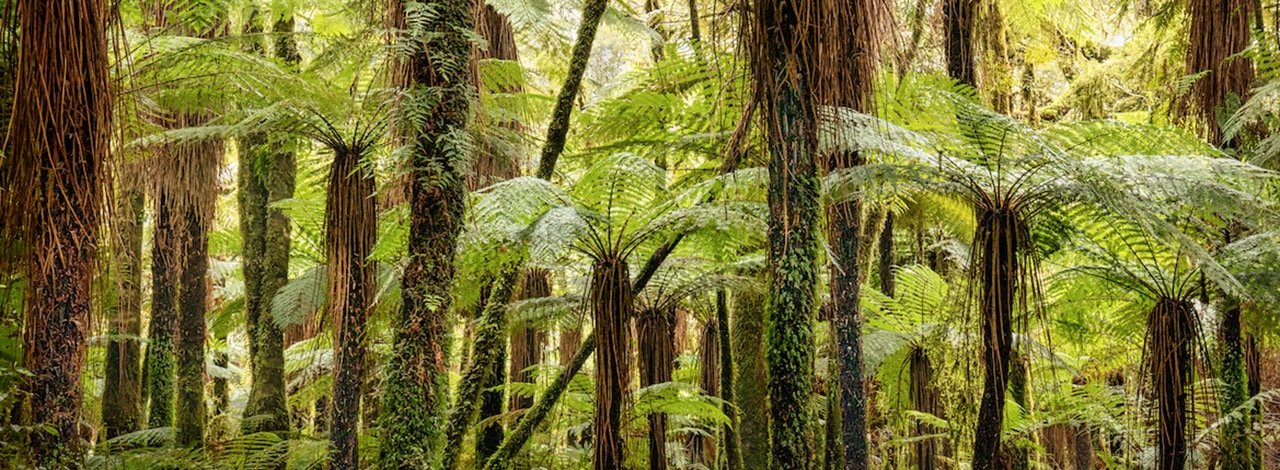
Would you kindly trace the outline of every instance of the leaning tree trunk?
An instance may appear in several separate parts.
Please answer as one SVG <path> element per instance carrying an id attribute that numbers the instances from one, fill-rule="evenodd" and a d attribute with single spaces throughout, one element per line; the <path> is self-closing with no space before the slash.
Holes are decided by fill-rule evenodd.
<path id="1" fill-rule="evenodd" d="M 174 154 L 174 172 L 163 176 L 184 190 L 178 204 L 182 231 L 183 255 L 179 274 L 178 323 L 175 347 L 176 381 L 175 444 L 181 447 L 203 447 L 207 410 L 205 399 L 205 365 L 206 315 L 209 284 L 208 233 L 213 222 L 215 199 L 217 192 L 217 172 L 222 151 L 221 142 L 215 141 L 178 144 Z M 185 127 L 203 125 L 207 118 L 195 115 L 185 115 L 178 122 Z"/>
<path id="2" fill-rule="evenodd" d="M 293 197 L 296 182 L 296 158 L 283 142 L 271 141 L 271 137 L 263 136 L 241 151 L 239 191 L 243 245 L 242 261 L 245 284 L 245 308 L 252 374 L 250 391 L 243 414 L 242 433 L 289 431 L 290 424 L 284 373 L 284 333 L 271 315 L 271 302 L 277 290 L 287 284 L 290 247 L 290 220 L 281 209 L 271 207 L 273 203 Z M 296 64 L 299 59 L 296 42 L 292 36 L 294 21 L 292 14 L 284 14 L 273 26 L 274 32 L 280 35 L 276 43 L 275 56 L 288 64 Z"/>
<path id="3" fill-rule="evenodd" d="M 376 265 L 369 259 L 376 242 L 377 227 L 376 220 L 375 180 L 361 164 L 362 152 L 357 149 L 334 148 L 334 159 L 330 172 L 325 213 L 328 296 L 326 315 L 334 324 L 334 360 L 330 428 L 331 464 L 334 468 L 358 468 L 358 424 L 365 358 L 365 325 L 376 294 Z"/>
<path id="4" fill-rule="evenodd" d="M 593 421 L 594 442 L 593 467 L 597 470 L 621 469 L 625 460 L 621 418 L 623 405 L 629 386 L 630 371 L 629 362 L 629 332 L 628 323 L 632 314 L 633 294 L 626 260 L 615 254 L 609 254 L 595 262 L 591 278 L 590 296 L 596 339 L 596 403 Z"/>
<path id="5" fill-rule="evenodd" d="M 423 121 L 406 120 L 422 127 L 403 130 L 413 137 L 408 246 L 408 261 L 402 277 L 402 307 L 393 322 L 394 337 L 391 357 L 386 369 L 382 419 L 381 468 L 436 467 L 440 456 L 444 407 L 448 400 L 446 359 L 448 355 L 450 294 L 456 271 L 455 255 L 464 218 L 465 192 L 465 145 L 466 130 L 474 94 L 470 64 L 471 41 L 456 32 L 473 30 L 472 2 L 468 0 L 433 0 L 427 4 L 431 15 L 423 19 L 401 9 L 400 25 L 422 23 L 433 35 L 409 57 L 409 80 L 418 97 L 429 101 L 415 104 L 432 108 Z"/>
<path id="6" fill-rule="evenodd" d="M 34 465 L 53 468 L 78 466 L 84 450 L 80 422 L 82 401 L 81 376 L 90 321 L 93 282 L 107 158 L 111 110 L 106 33 L 106 4 L 97 0 L 17 0 L 16 10 L 21 36 L 13 108 L 0 175 L 0 236 L 6 256 L 12 248 L 22 248 L 22 259 L 16 262 L 26 273 L 24 365 L 32 373 L 24 385 L 30 397 L 31 421 L 49 426 L 52 432 L 35 432 L 28 437 Z"/>
<path id="7" fill-rule="evenodd" d="M 142 424 L 142 381 L 140 365 L 140 350 L 142 291 L 142 242 L 145 217 L 145 194 L 141 164 L 124 165 L 119 182 L 120 186 L 112 239 L 116 270 L 116 301 L 108 313 L 110 325 L 109 335 L 111 340 L 107 347 L 102 406 L 104 437 L 108 439 L 139 430 Z"/>
<path id="8" fill-rule="evenodd" d="M 564 148 L 569 128 L 571 114 L 588 64 L 597 30 L 608 4 L 608 0 L 586 0 L 583 4 L 580 23 L 572 51 L 567 75 L 558 95 L 548 128 L 546 140 L 541 152 L 537 176 L 549 182 L 554 173 L 556 163 Z"/>
<path id="9" fill-rule="evenodd" d="M 1187 442 L 1190 412 L 1187 391 L 1192 373 L 1192 352 L 1197 328 L 1194 309 L 1188 300 L 1160 298 L 1147 318 L 1147 368 L 1150 374 L 1157 404 L 1157 455 L 1156 470 L 1182 470 L 1186 465 Z"/>
<path id="10" fill-rule="evenodd" d="M 1005 396 L 1007 387 L 1012 341 L 1012 319 L 1019 272 L 1018 248 L 1023 245 L 1021 224 L 1017 212 L 1007 207 L 980 207 L 978 211 L 978 223 L 974 245 L 979 251 L 974 267 L 979 282 L 980 329 L 984 344 L 983 360 L 984 370 L 984 385 L 975 433 L 973 465 L 974 470 L 994 470 L 1002 466 L 1001 449 Z"/>
<path id="11" fill-rule="evenodd" d="M 764 346 L 765 323 L 764 319 L 765 299 L 760 293 L 747 290 L 738 290 L 733 293 L 732 338 L 732 354 L 736 362 L 736 376 L 733 402 L 739 413 L 737 429 L 742 449 L 743 469 L 761 469 L 769 467 L 769 406 L 767 394 L 767 373 Z"/>
<path id="12" fill-rule="evenodd" d="M 665 308 L 646 308 L 636 314 L 638 344 L 639 384 L 642 388 L 671 381 L 674 365 L 674 310 Z M 667 469 L 666 452 L 666 413 L 653 413 L 648 416 L 648 469 L 653 470 L 663 470 Z"/>

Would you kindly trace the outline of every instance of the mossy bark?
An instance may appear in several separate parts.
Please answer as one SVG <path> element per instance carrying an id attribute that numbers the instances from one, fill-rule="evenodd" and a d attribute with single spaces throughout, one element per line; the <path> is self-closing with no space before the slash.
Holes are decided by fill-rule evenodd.
<path id="1" fill-rule="evenodd" d="M 548 128 L 546 140 L 541 152 L 537 176 L 549 182 L 554 173 L 556 163 L 564 148 L 570 123 L 570 117 L 584 77 L 599 24 L 608 6 L 609 0 L 586 0 L 583 4 L 581 18 L 574 45 L 571 53 L 569 66 L 565 80 L 559 91 Z"/>
<path id="2" fill-rule="evenodd" d="M 177 166 L 173 175 L 186 193 L 180 203 L 183 226 L 183 254 L 179 276 L 180 290 L 178 296 L 178 324 L 175 351 L 176 378 L 175 383 L 175 445 L 182 447 L 200 447 L 204 446 L 205 428 L 208 413 L 205 398 L 205 361 L 206 317 L 209 288 L 208 234 L 213 221 L 218 168 L 222 150 L 221 142 L 212 140 L 178 145 L 175 156 Z M 198 115 L 186 115 L 181 120 L 183 125 L 192 126 L 204 125 L 208 118 Z"/>
<path id="3" fill-rule="evenodd" d="M 767 131 L 770 160 L 768 252 L 770 275 L 770 290 L 766 329 L 768 377 L 771 418 L 772 468 L 806 470 L 812 467 L 813 448 L 809 402 L 813 387 L 815 348 L 812 322 L 817 306 L 816 286 L 817 282 L 818 231 L 816 225 L 820 208 L 813 150 L 810 143 L 812 123 L 808 123 L 803 101 L 808 98 L 803 83 L 783 82 L 772 103 L 767 106 L 766 119 L 772 122 Z"/>
<path id="4" fill-rule="evenodd" d="M 895 257 L 894 232 L 895 218 L 893 211 L 887 211 L 883 227 L 878 240 L 878 270 L 881 292 L 890 297 L 894 297 L 895 287 L 895 279 L 894 275 Z"/>
<path id="5" fill-rule="evenodd" d="M 834 328 L 835 350 L 833 355 L 837 365 L 838 377 L 835 384 L 839 394 L 838 416 L 829 416 L 833 429 L 840 437 L 840 466 L 831 468 L 864 469 L 867 465 L 866 420 L 866 401 L 863 374 L 863 362 L 859 287 L 863 270 L 862 245 L 862 203 L 858 197 L 849 201 L 834 204 L 827 210 L 828 239 L 832 252 L 829 280 L 831 301 L 830 306 Z M 862 165 L 861 157 L 856 153 L 842 153 L 829 157 L 829 171 Z M 865 251 L 870 259 L 871 246 L 868 235 Z"/>
<path id="6" fill-rule="evenodd" d="M 973 87 L 977 87 L 974 40 L 974 26 L 977 6 L 979 0 L 943 0 L 943 8 L 945 19 L 944 30 L 945 56 L 948 76 L 962 84 Z"/>
<path id="7" fill-rule="evenodd" d="M 1020 348 L 1013 348 L 1009 376 L 1009 394 L 1016 404 L 1027 414 L 1031 411 L 1031 402 L 1029 382 L 1030 381 L 1029 358 Z M 1017 448 L 1014 442 L 1007 442 L 1009 465 L 1010 470 L 1026 470 L 1030 468 L 1032 457 L 1031 450 L 1026 448 Z"/>
<path id="8" fill-rule="evenodd" d="M 1219 334 L 1220 342 L 1220 361 L 1219 372 L 1221 376 L 1222 388 L 1219 393 L 1220 413 L 1225 416 L 1233 412 L 1249 398 L 1249 384 L 1246 366 L 1241 307 L 1238 303 L 1229 306 L 1223 311 Z M 1250 436 L 1253 419 L 1252 413 L 1246 412 L 1223 427 L 1220 441 L 1224 447 L 1221 457 L 1220 467 L 1225 470 L 1253 470 L 1257 468 L 1257 445 L 1260 441 L 1260 436 Z"/>
<path id="9" fill-rule="evenodd" d="M 767 392 L 767 370 L 764 351 L 765 315 L 765 297 L 759 293 L 748 290 L 740 290 L 733 293 L 732 337 L 732 350 L 737 372 L 734 389 L 734 404 L 740 413 L 737 428 L 742 448 L 743 467 L 749 469 L 763 469 L 769 467 L 769 406 Z"/>
<path id="10" fill-rule="evenodd" d="M 140 364 L 141 309 L 142 305 L 142 244 L 145 215 L 145 195 L 140 165 L 126 165 L 118 182 L 120 189 L 117 201 L 113 237 L 117 284 L 116 304 L 109 307 L 109 335 L 112 339 L 107 347 L 102 406 L 103 436 L 108 439 L 141 429 L 143 416 L 142 383 Z"/>
<path id="11" fill-rule="evenodd" d="M 401 11 L 403 25 L 422 24 L 429 39 L 409 57 L 410 107 L 417 109 L 411 114 L 429 116 L 414 129 L 404 129 L 413 137 L 409 197 L 410 208 L 407 263 L 402 278 L 402 306 L 392 323 L 394 334 L 391 357 L 386 368 L 383 408 L 380 418 L 383 435 L 380 468 L 437 468 L 442 448 L 443 410 L 448 398 L 446 360 L 449 350 L 451 290 L 456 271 L 455 254 L 464 219 L 466 130 L 471 117 L 471 103 L 475 93 L 470 65 L 471 41 L 455 31 L 473 31 L 472 1 L 465 0 L 432 0 L 424 11 Z"/>
<path id="12" fill-rule="evenodd" d="M 716 339 L 720 353 L 719 370 L 721 398 L 725 401 L 722 410 L 729 419 L 729 423 L 721 427 L 721 438 L 724 460 L 723 469 L 728 470 L 740 470 L 744 469 L 740 440 L 737 433 L 738 422 L 737 411 L 733 406 L 734 401 L 735 383 L 734 357 L 732 347 L 728 301 L 728 294 L 726 290 L 722 289 L 716 292 L 716 309 L 718 329 Z"/>
<path id="13" fill-rule="evenodd" d="M 992 109 L 999 113 L 1008 115 L 1012 112 L 1013 72 L 1009 56 L 1008 36 L 1006 22 L 998 0 L 983 0 L 982 27 L 978 29 L 985 49 L 983 56 L 983 90 L 988 93 Z"/>
<path id="14" fill-rule="evenodd" d="M 359 149 L 335 148 L 329 179 L 325 214 L 328 291 L 326 315 L 334 324 L 334 354 L 333 389 L 329 424 L 331 465 L 336 468 L 359 468 L 358 424 L 366 351 L 365 326 L 377 291 L 376 264 L 369 258 L 376 243 L 377 211 L 374 177 L 362 165 L 363 154 Z"/>
<path id="15" fill-rule="evenodd" d="M 147 428 L 172 427 L 174 416 L 174 396 L 175 362 L 174 351 L 177 326 L 177 288 L 181 246 L 175 229 L 174 196 L 172 188 L 162 184 L 158 189 L 153 226 L 152 267 L 152 297 L 146 356 L 145 383 L 148 406 Z"/>
<path id="16" fill-rule="evenodd" d="M 243 239 L 242 263 L 245 282 L 246 328 L 249 339 L 252 376 L 250 391 L 243 415 L 242 432 L 247 434 L 269 431 L 287 431 L 290 427 L 284 375 L 284 333 L 271 316 L 271 302 L 277 290 L 288 282 L 288 268 L 291 239 L 289 218 L 281 209 L 271 207 L 275 202 L 292 198 L 296 184 L 296 159 L 288 141 L 270 140 L 252 141 L 241 153 L 239 198 Z M 278 36 L 274 55 L 289 64 L 296 64 L 299 59 L 295 41 L 292 36 L 294 21 L 292 14 L 285 14 L 272 26 Z"/>
<path id="17" fill-rule="evenodd" d="M 507 268 L 511 270 L 499 276 L 494 285 L 476 325 L 471 360 L 463 374 L 445 430 L 445 442 L 441 467 L 445 470 L 455 470 L 459 467 L 463 441 L 467 430 L 472 427 L 480 413 L 486 388 L 490 386 L 496 371 L 505 371 L 507 316 L 507 306 L 518 277 L 515 268 Z M 503 400 L 501 396 L 496 402 L 500 407 Z"/>

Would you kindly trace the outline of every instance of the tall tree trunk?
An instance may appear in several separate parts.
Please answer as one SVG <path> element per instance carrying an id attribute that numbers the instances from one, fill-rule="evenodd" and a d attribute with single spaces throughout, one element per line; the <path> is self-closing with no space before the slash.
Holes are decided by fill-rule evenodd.
<path id="1" fill-rule="evenodd" d="M 175 444 L 181 447 L 203 447 L 207 410 L 205 399 L 205 360 L 206 320 L 209 286 L 208 232 L 213 221 L 217 190 L 217 173 L 222 151 L 221 141 L 210 141 L 179 144 L 175 151 L 175 173 L 168 175 L 185 193 L 179 201 L 182 226 L 183 257 L 180 263 L 178 305 L 178 325 L 175 346 L 176 380 Z M 204 125 L 208 118 L 198 115 L 184 115 L 179 120 L 180 127 Z"/>
<path id="2" fill-rule="evenodd" d="M 641 311 L 636 315 L 638 343 L 639 384 L 642 388 L 671 381 L 674 365 L 674 337 L 673 333 L 674 313 L 673 309 L 649 308 Z M 667 469 L 666 452 L 666 413 L 653 413 L 648 416 L 648 469 L 653 470 L 663 470 Z"/>
<path id="3" fill-rule="evenodd" d="M 148 429 L 173 426 L 174 413 L 175 343 L 177 325 L 177 291 L 179 264 L 182 257 L 182 248 L 175 229 L 174 199 L 176 195 L 171 184 L 162 181 L 157 186 L 152 241 L 152 291 L 151 314 L 145 362 L 146 387 L 148 403 Z"/>
<path id="4" fill-rule="evenodd" d="M 625 460 L 623 436 L 621 432 L 621 421 L 623 404 L 629 389 L 630 368 L 629 363 L 629 322 L 632 314 L 633 294 L 626 260 L 614 253 L 596 261 L 593 268 L 590 291 L 590 304 L 592 309 L 597 346 L 596 356 L 596 404 L 593 422 L 594 441 L 593 466 L 596 470 L 606 470 L 622 468 Z"/>
<path id="5" fill-rule="evenodd" d="M 961 83 L 973 87 L 977 87 L 976 76 L 974 37 L 974 26 L 977 4 L 978 0 L 942 0 L 945 19 L 944 31 L 945 45 L 945 54 L 948 76 Z"/>
<path id="6" fill-rule="evenodd" d="M 990 101 L 992 109 L 1002 114 L 1009 115 L 1012 111 L 1012 96 L 1013 84 L 1012 67 L 1010 63 L 1006 22 L 998 0 L 981 0 L 984 2 L 982 16 L 983 27 L 978 28 L 985 50 L 983 68 L 983 90 L 990 94 Z"/>
<path id="7" fill-rule="evenodd" d="M 582 80 L 587 68 L 598 26 L 608 5 L 608 0 L 585 0 L 582 9 L 581 19 L 572 51 L 567 75 L 558 95 L 548 128 L 545 144 L 541 152 L 537 177 L 549 181 L 554 174 L 556 163 L 564 148 L 569 127 L 569 119 L 579 92 Z"/>
<path id="8" fill-rule="evenodd" d="M 23 250 L 15 265 L 26 274 L 24 365 L 31 373 L 25 384 L 29 396 L 33 422 L 48 425 L 53 432 L 32 433 L 29 443 L 35 466 L 55 468 L 78 467 L 84 451 L 80 423 L 82 401 L 81 374 L 89 329 L 95 263 L 97 259 L 98 228 L 103 198 L 112 105 L 108 79 L 105 3 L 95 0 L 17 0 L 17 23 L 21 32 L 13 105 L 5 159 L 0 171 L 0 247 L 7 257 L 15 247 Z M 0 270 L 9 271 L 6 259 Z"/>
<path id="9" fill-rule="evenodd" d="M 141 164 L 135 163 L 124 166 L 119 179 L 120 188 L 116 206 L 116 214 L 112 239 L 117 270 L 116 304 L 110 307 L 109 317 L 111 342 L 107 345 L 106 366 L 102 403 L 103 435 L 107 439 L 139 430 L 142 425 L 142 381 L 140 365 L 140 350 L 142 291 L 142 242 L 145 217 L 145 194 Z"/>
<path id="10" fill-rule="evenodd" d="M 419 13 L 401 11 L 402 26 L 425 22 L 429 40 L 414 51 L 409 61 L 409 79 L 418 97 L 439 96 L 438 102 L 419 104 L 435 106 L 420 129 L 407 129 L 414 137 L 411 178 L 408 248 L 409 259 L 402 278 L 402 307 L 393 322 L 394 337 L 391 357 L 386 372 L 382 419 L 383 440 L 379 465 L 384 468 L 415 467 L 435 467 L 440 455 L 443 420 L 442 409 L 448 399 L 446 361 L 448 355 L 450 294 L 456 271 L 454 258 L 464 218 L 465 194 L 465 163 L 457 150 L 466 144 L 457 140 L 465 136 L 474 92 L 469 62 L 472 45 L 466 36 L 454 33 L 473 30 L 472 0 L 434 0 L 428 3 L 429 17 L 415 18 Z"/>
<path id="11" fill-rule="evenodd" d="M 701 37 L 700 18 L 697 0 L 688 0 L 688 4 L 690 28 L 690 40 L 695 43 L 701 42 Z"/>
<path id="12" fill-rule="evenodd" d="M 240 185 L 241 228 L 243 235 L 243 271 L 245 280 L 246 324 L 249 340 L 252 375 L 250 392 L 243 412 L 242 432 L 247 434 L 270 431 L 287 431 L 290 427 L 284 372 L 284 334 L 271 315 L 271 302 L 276 292 L 288 282 L 288 269 L 291 239 L 289 218 L 281 209 L 271 207 L 273 203 L 293 197 L 296 181 L 296 160 L 288 142 L 273 141 L 269 138 L 257 141 L 249 140 L 253 145 L 241 150 Z M 300 59 L 293 36 L 294 20 L 291 13 L 280 17 L 272 27 L 278 36 L 274 55 L 288 64 L 297 64 Z"/>
<path id="13" fill-rule="evenodd" d="M 542 363 L 542 349 L 547 336 L 531 325 L 521 325 L 514 329 L 510 340 L 511 346 L 509 378 L 510 382 L 532 383 L 535 379 L 532 367 Z M 551 295 L 550 273 L 539 268 L 525 271 L 518 297 L 525 300 L 547 297 Z M 533 406 L 533 397 L 511 394 L 508 407 L 512 411 L 526 409 Z M 580 341 L 577 337 L 573 339 L 575 349 Z M 572 350 L 564 356 L 566 360 L 572 357 Z"/>
<path id="14" fill-rule="evenodd" d="M 767 394 L 767 371 L 764 346 L 765 323 L 764 319 L 765 299 L 761 293 L 745 290 L 733 292 L 732 341 L 732 353 L 736 363 L 737 376 L 735 386 L 733 403 L 740 413 L 737 428 L 742 446 L 743 469 L 763 469 L 769 467 L 770 456 L 769 437 L 769 404 Z"/>
<path id="15" fill-rule="evenodd" d="M 361 164 L 363 153 L 359 149 L 335 148 L 330 172 L 325 215 L 328 292 L 326 315 L 334 324 L 334 364 L 330 427 L 331 465 L 336 468 L 358 468 L 358 423 L 366 350 L 365 325 L 376 294 L 376 265 L 370 258 L 376 242 L 377 227 L 376 220 L 375 180 Z"/>
<path id="16" fill-rule="evenodd" d="M 1019 270 L 1018 249 L 1026 243 L 1021 238 L 1020 221 L 1016 212 L 1006 207 L 980 207 L 978 211 L 978 225 L 974 244 L 978 249 L 978 258 L 974 266 L 979 283 L 980 326 L 984 344 L 983 360 L 984 370 L 984 385 L 975 432 L 973 466 L 974 470 L 994 470 L 1004 465 L 1001 454 L 1004 407 L 1012 345 L 1012 317 Z"/>
<path id="17" fill-rule="evenodd" d="M 1219 372 L 1221 376 L 1222 388 L 1219 394 L 1221 416 L 1225 416 L 1231 413 L 1249 398 L 1249 384 L 1242 328 L 1241 307 L 1238 303 L 1234 303 L 1223 310 L 1219 333 L 1221 362 Z M 1223 447 L 1221 455 L 1221 464 L 1224 469 L 1250 470 L 1255 468 L 1256 454 L 1260 450 L 1253 444 L 1260 436 L 1250 436 L 1252 425 L 1251 412 L 1246 414 L 1222 427 L 1221 442 Z"/>
<path id="18" fill-rule="evenodd" d="M 699 347 L 698 355 L 700 387 L 707 396 L 720 397 L 720 360 L 718 324 L 714 316 L 704 322 L 699 337 Z M 717 460 L 715 443 L 708 436 L 694 435 L 692 439 L 691 452 L 693 461 L 708 467 L 715 467 Z"/>
<path id="19" fill-rule="evenodd" d="M 1147 318 L 1147 368 L 1152 377 L 1152 386 L 1157 404 L 1156 470 L 1182 470 L 1186 465 L 1189 413 L 1187 388 L 1192 374 L 1192 350 L 1196 332 L 1194 309 L 1188 301 L 1161 297 Z"/>
<path id="20" fill-rule="evenodd" d="M 895 218 L 893 211 L 887 211 L 885 221 L 878 242 L 878 252 L 880 287 L 880 291 L 888 297 L 894 297 L 895 287 L 895 279 L 893 270 L 895 263 L 894 228 Z"/>
<path id="21" fill-rule="evenodd" d="M 743 470 L 743 464 L 740 441 L 736 430 L 738 425 L 737 414 L 733 406 L 735 386 L 734 358 L 733 354 L 730 327 L 728 300 L 727 290 L 721 289 L 716 292 L 717 336 L 716 340 L 720 354 L 719 373 L 721 398 L 725 401 L 722 409 L 729 419 L 727 424 L 723 425 L 721 429 L 721 440 L 724 458 L 723 469 L 728 470 Z"/>

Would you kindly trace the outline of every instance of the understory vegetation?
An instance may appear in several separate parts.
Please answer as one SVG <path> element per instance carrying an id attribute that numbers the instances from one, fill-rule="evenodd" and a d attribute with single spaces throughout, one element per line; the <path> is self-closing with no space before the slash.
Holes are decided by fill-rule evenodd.
<path id="1" fill-rule="evenodd" d="M 0 272 L 0 468 L 331 469 L 919 469 L 1280 469 L 1280 26 L 1280 6 L 1244 0 L 878 0 L 5 0 L 0 20 Z"/>

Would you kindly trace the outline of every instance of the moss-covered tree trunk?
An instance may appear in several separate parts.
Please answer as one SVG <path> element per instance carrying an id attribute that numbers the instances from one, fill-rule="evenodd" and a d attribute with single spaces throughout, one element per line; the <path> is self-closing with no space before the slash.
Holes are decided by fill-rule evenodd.
<path id="1" fill-rule="evenodd" d="M 141 164 L 135 163 L 124 166 L 117 181 L 119 186 L 112 237 L 116 283 L 116 303 L 108 307 L 109 335 L 112 339 L 107 345 L 106 364 L 102 402 L 102 414 L 104 437 L 108 439 L 141 429 L 143 416 L 142 383 L 140 364 L 141 309 L 142 305 L 142 244 L 145 215 L 145 194 Z"/>
<path id="2" fill-rule="evenodd" d="M 108 77 L 106 4 L 98 0 L 19 0 L 8 4 L 6 19 L 15 19 L 21 32 L 11 120 L 8 127 L 4 163 L 0 167 L 0 245 L 0 270 L 18 266 L 26 278 L 24 366 L 31 373 L 24 386 L 29 395 L 32 422 L 49 426 L 51 431 L 32 433 L 28 443 L 36 468 L 71 468 L 80 466 L 84 450 L 81 422 L 82 400 L 81 375 L 91 323 L 92 289 L 98 252 L 98 234 L 108 159 L 111 99 Z M 21 259 L 10 265 L 11 250 L 21 250 Z"/>
<path id="3" fill-rule="evenodd" d="M 916 346 L 911 351 L 908 358 L 910 373 L 910 395 L 913 410 L 941 417 L 937 391 L 933 383 L 934 371 L 926 350 Z M 936 466 L 938 455 L 934 439 L 922 437 L 938 433 L 936 427 L 922 421 L 918 421 L 915 427 L 915 438 L 920 439 L 912 445 L 912 460 L 918 470 L 933 470 Z"/>
<path id="4" fill-rule="evenodd" d="M 1220 344 L 1220 359 L 1219 372 L 1222 383 L 1222 389 L 1219 393 L 1220 413 L 1224 416 L 1233 412 L 1249 398 L 1249 382 L 1246 364 L 1242 318 L 1242 308 L 1238 303 L 1229 306 L 1223 311 L 1219 334 Z M 1252 413 L 1246 412 L 1241 416 L 1222 427 L 1221 441 L 1223 446 L 1222 459 L 1222 469 L 1251 470 L 1256 469 L 1258 447 L 1254 441 L 1259 440 L 1261 436 L 1250 436 L 1253 421 Z"/>
<path id="5" fill-rule="evenodd" d="M 493 375 L 505 372 L 507 317 L 507 308 L 518 277 L 514 267 L 499 275 L 492 285 L 491 292 L 482 303 L 482 311 L 476 323 L 471 359 L 464 372 L 445 429 L 445 444 L 443 452 L 442 469 L 455 470 L 460 466 L 462 446 L 466 431 L 471 428 L 478 416 L 485 401 L 483 397 L 485 390 L 494 382 Z M 493 402 L 501 406 L 503 401 L 501 397 Z M 500 386 L 504 381 L 497 381 Z"/>
<path id="6" fill-rule="evenodd" d="M 674 313 L 672 309 L 656 308 L 646 308 L 636 314 L 638 344 L 639 384 L 641 388 L 671 381 L 674 365 L 674 337 L 673 333 Z M 667 469 L 666 448 L 666 413 L 653 413 L 648 416 L 648 469 L 653 470 L 663 470 Z"/>
<path id="7" fill-rule="evenodd" d="M 284 211 L 270 206 L 279 201 L 292 198 L 296 183 L 296 161 L 290 141 L 269 138 L 247 141 L 253 144 L 242 148 L 239 181 L 240 222 L 243 239 L 242 258 L 245 287 L 246 328 L 250 345 L 251 386 L 242 421 L 242 432 L 287 431 L 290 427 L 284 375 L 284 333 L 271 315 L 271 307 L 275 292 L 287 283 L 290 246 L 290 222 Z M 292 36 L 294 21 L 292 13 L 279 16 L 272 27 L 276 35 L 275 56 L 288 64 L 297 64 L 299 57 L 295 40 Z"/>
<path id="8" fill-rule="evenodd" d="M 591 278 L 590 299 L 597 345 L 595 357 L 596 373 L 595 395 L 596 399 L 593 426 L 594 437 L 593 468 L 597 470 L 621 469 L 625 460 L 622 426 L 622 408 L 630 387 L 630 374 L 629 357 L 630 347 L 629 322 L 632 315 L 633 292 L 626 260 L 614 253 L 595 261 Z"/>
<path id="9" fill-rule="evenodd" d="M 334 326 L 334 354 L 333 389 L 329 420 L 331 464 L 334 468 L 358 468 L 358 424 L 366 349 L 365 325 L 376 294 L 376 265 L 370 258 L 376 241 L 377 229 L 377 207 L 374 195 L 375 183 L 372 175 L 361 161 L 364 155 L 362 149 L 335 148 L 328 184 L 325 216 L 328 295 L 326 314 Z"/>
<path id="10" fill-rule="evenodd" d="M 172 185 L 161 182 L 156 191 L 152 241 L 152 299 L 145 365 L 145 386 L 148 403 L 147 428 L 172 427 L 174 416 L 174 387 L 175 369 L 174 347 L 177 325 L 177 300 L 178 264 L 181 258 L 182 250 L 175 230 L 174 197 Z"/>
<path id="11" fill-rule="evenodd" d="M 1008 115 L 1012 112 L 1013 78 L 1013 70 L 1010 63 L 1008 37 L 1006 22 L 998 0 L 982 0 L 982 27 L 978 29 L 984 48 L 983 61 L 983 90 L 988 94 L 992 109 L 999 113 Z"/>
<path id="12" fill-rule="evenodd" d="M 1020 221 L 1016 212 L 1006 207 L 989 208 L 980 206 L 977 219 L 978 223 L 974 244 L 978 252 L 974 268 L 979 284 L 980 331 L 983 339 L 983 353 L 984 385 L 975 432 L 973 466 L 974 470 L 995 470 L 1004 466 L 1001 453 L 1005 395 L 1007 390 L 1012 341 L 1012 318 L 1019 271 L 1018 249 L 1026 242 L 1021 240 Z"/>
<path id="13" fill-rule="evenodd" d="M 1032 404 L 1029 384 L 1030 380 L 1029 359 L 1021 348 L 1013 348 L 1010 364 L 1009 381 L 1009 395 L 1024 413 L 1030 413 Z M 1016 447 L 1014 442 L 1006 442 L 1009 464 L 1008 468 L 1012 470 L 1027 470 L 1031 468 L 1032 454 L 1030 449 Z"/>
<path id="14" fill-rule="evenodd" d="M 727 290 L 721 289 L 716 292 L 717 344 L 720 353 L 719 368 L 719 388 L 724 404 L 721 409 L 729 419 L 727 424 L 721 426 L 721 447 L 723 451 L 723 463 L 722 468 L 726 470 L 743 470 L 743 463 L 741 449 L 741 443 L 737 433 L 737 410 L 733 408 L 736 375 L 734 368 L 734 360 L 731 337 L 728 300 Z"/>
<path id="15" fill-rule="evenodd" d="M 412 140 L 409 204 L 408 260 L 402 279 L 402 306 L 392 323 L 394 334 L 391 357 L 386 372 L 381 428 L 383 433 L 380 461 L 381 468 L 432 468 L 438 466 L 442 446 L 443 408 L 448 400 L 446 362 L 449 349 L 451 290 L 456 271 L 454 258 L 464 218 L 465 190 L 466 129 L 471 117 L 471 103 L 475 95 L 469 63 L 472 44 L 466 36 L 455 32 L 473 30 L 472 0 L 431 0 L 425 9 L 400 9 L 403 25 L 421 25 L 428 30 L 413 32 L 429 38 L 407 58 L 411 93 L 402 116 L 424 116 L 423 120 L 407 119 L 403 122 Z"/>
<path id="16" fill-rule="evenodd" d="M 765 317 L 765 298 L 761 293 L 748 290 L 738 290 L 733 293 L 732 338 L 732 353 L 736 363 L 736 376 L 733 401 L 739 413 L 737 428 L 742 448 L 743 469 L 769 468 L 769 406 L 767 392 L 767 371 L 764 349 Z"/>
<path id="17" fill-rule="evenodd" d="M 894 297 L 895 287 L 895 275 L 893 271 L 895 264 L 895 252 L 894 237 L 895 215 L 891 210 L 886 213 L 884 225 L 880 233 L 878 241 L 878 270 L 881 292 L 890 297 Z"/>
<path id="18" fill-rule="evenodd" d="M 541 152 L 537 176 L 549 181 L 554 174 L 556 163 L 564 148 L 570 124 L 570 118 L 588 64 L 597 30 L 608 4 L 608 0 L 585 0 L 582 7 L 582 13 L 565 80 L 559 92 L 547 131 L 547 137 Z"/>

